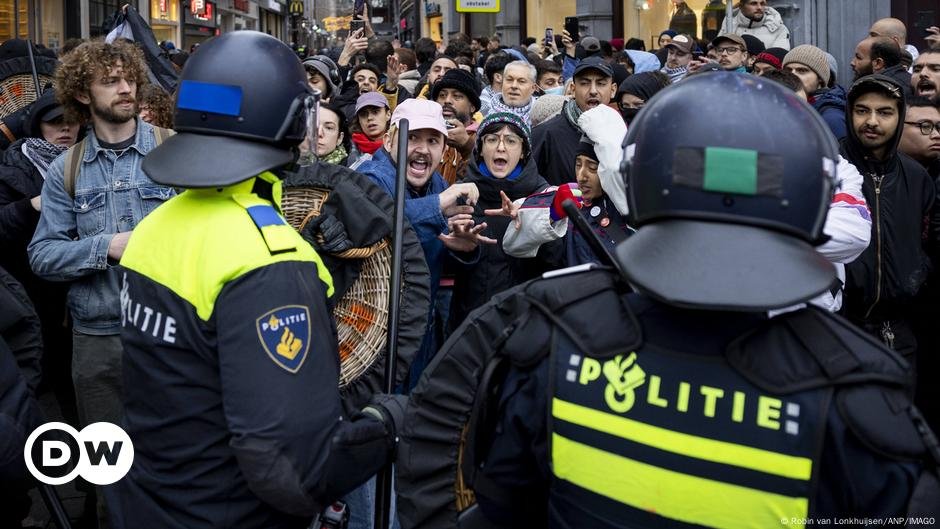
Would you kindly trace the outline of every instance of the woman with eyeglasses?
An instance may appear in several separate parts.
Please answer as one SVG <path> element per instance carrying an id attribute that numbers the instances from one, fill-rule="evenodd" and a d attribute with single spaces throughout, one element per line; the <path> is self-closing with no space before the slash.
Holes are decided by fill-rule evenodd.
<path id="1" fill-rule="evenodd" d="M 564 262 L 564 245 L 560 242 L 544 246 L 537 258 L 520 259 L 507 256 L 502 249 L 502 238 L 511 219 L 501 216 L 485 217 L 485 209 L 501 209 L 503 194 L 511 200 L 521 199 L 544 190 L 549 187 L 531 156 L 530 132 L 525 122 L 517 115 L 510 113 L 492 113 L 479 126 L 476 144 L 463 183 L 474 183 L 479 191 L 479 199 L 475 205 L 473 214 L 451 219 L 459 224 L 486 225 L 483 235 L 498 240 L 497 244 L 480 246 L 480 258 L 475 264 L 462 265 L 455 272 L 455 281 L 448 326 L 450 330 L 455 329 L 471 311 L 486 302 L 497 293 L 535 277 L 548 270 L 556 268 Z"/>
<path id="2" fill-rule="evenodd" d="M 535 256 L 545 244 L 563 238 L 565 246 L 565 267 L 589 263 L 603 263 L 604 259 L 595 253 L 585 235 L 570 226 L 563 209 L 564 200 L 571 198 L 576 203 L 581 203 L 580 214 L 596 238 L 612 253 L 616 245 L 634 232 L 627 222 L 627 208 L 624 181 L 620 173 L 620 163 L 623 157 L 621 141 L 626 133 L 626 125 L 615 110 L 603 104 L 583 113 L 578 119 L 578 126 L 584 133 L 579 142 L 573 166 L 576 184 L 567 184 L 512 203 L 505 197 L 501 210 L 488 213 L 513 219 L 503 236 L 502 247 L 508 255 L 519 257 Z"/>

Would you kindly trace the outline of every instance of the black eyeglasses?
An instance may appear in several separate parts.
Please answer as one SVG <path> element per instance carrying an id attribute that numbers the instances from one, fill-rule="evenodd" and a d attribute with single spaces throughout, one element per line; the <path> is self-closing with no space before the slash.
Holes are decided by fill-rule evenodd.
<path id="1" fill-rule="evenodd" d="M 931 135 L 934 130 L 940 132 L 940 121 L 934 123 L 929 121 L 923 120 L 925 121 L 913 122 L 903 122 L 906 124 L 914 125 L 918 126 L 920 131 L 922 135 Z"/>

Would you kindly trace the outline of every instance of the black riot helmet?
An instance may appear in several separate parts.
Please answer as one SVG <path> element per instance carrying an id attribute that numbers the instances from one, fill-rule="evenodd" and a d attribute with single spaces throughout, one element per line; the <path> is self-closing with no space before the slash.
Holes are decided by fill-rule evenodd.
<path id="1" fill-rule="evenodd" d="M 176 134 L 146 156 L 141 167 L 151 179 L 162 184 L 191 188 L 225 186 L 245 180 L 265 171 L 291 162 L 295 156 L 293 150 L 313 127 L 318 94 L 309 87 L 304 67 L 290 47 L 269 35 L 253 31 L 236 31 L 213 38 L 192 55 L 182 72 L 176 102 L 174 119 Z"/>
<path id="2" fill-rule="evenodd" d="M 631 224 L 639 230 L 618 248 L 617 257 L 624 266 L 628 279 L 637 289 L 670 304 L 682 307 L 721 310 L 760 311 L 785 307 L 810 299 L 831 287 L 835 280 L 834 266 L 811 248 L 824 242 L 823 227 L 833 194 L 839 148 L 823 120 L 812 108 L 781 85 L 758 77 L 726 71 L 692 76 L 654 96 L 635 118 L 624 141 L 625 155 L 623 166 Z"/>

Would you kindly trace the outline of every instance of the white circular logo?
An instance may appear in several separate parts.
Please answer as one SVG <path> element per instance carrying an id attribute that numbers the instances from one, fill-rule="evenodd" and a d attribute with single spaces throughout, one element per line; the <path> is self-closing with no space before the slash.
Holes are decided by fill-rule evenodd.
<path id="1" fill-rule="evenodd" d="M 79 431 L 67 424 L 58 421 L 41 425 L 29 435 L 24 448 L 24 459 L 30 473 L 40 482 L 51 485 L 62 485 L 80 476 L 89 482 L 98 485 L 112 484 L 126 475 L 133 463 L 134 451 L 132 441 L 124 430 L 115 424 L 104 422 L 93 423 Z M 34 448 L 38 448 L 38 453 L 34 453 Z"/>

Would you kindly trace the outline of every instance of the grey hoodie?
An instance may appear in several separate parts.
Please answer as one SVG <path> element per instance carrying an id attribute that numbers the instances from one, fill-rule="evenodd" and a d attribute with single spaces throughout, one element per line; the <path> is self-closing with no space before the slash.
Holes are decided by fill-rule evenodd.
<path id="1" fill-rule="evenodd" d="M 416 94 L 415 90 L 420 79 L 421 75 L 417 69 L 414 69 L 403 72 L 399 77 L 399 85 L 405 87 L 411 94 Z"/>

